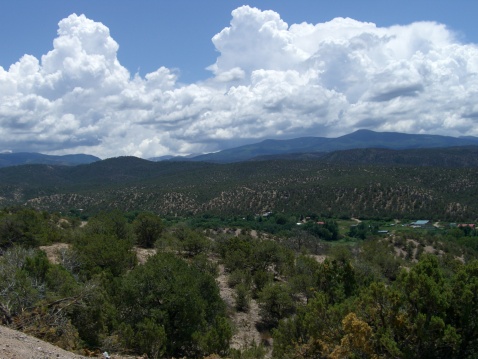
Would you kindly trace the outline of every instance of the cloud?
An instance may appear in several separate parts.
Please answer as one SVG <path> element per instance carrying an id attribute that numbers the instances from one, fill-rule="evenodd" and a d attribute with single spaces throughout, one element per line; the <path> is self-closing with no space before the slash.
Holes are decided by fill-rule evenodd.
<path id="1" fill-rule="evenodd" d="M 117 54 L 119 46 L 112 38 L 107 27 L 84 16 L 73 14 L 59 22 L 58 35 L 51 50 L 39 59 L 26 54 L 6 70 L 0 66 L 0 151 L 37 151 L 47 153 L 66 153 L 83 152 L 105 157 L 128 155 L 145 157 L 206 152 L 269 138 L 289 138 L 303 136 L 338 136 L 362 128 L 383 131 L 478 136 L 478 109 L 476 102 L 478 91 L 478 45 L 460 43 L 445 25 L 432 22 L 421 22 L 385 28 L 347 18 L 337 18 L 325 23 L 288 25 L 274 12 L 243 6 L 233 11 L 230 25 L 211 39 L 218 53 L 215 63 L 210 66 L 211 78 L 192 84 L 180 84 L 178 72 L 164 67 L 144 76 L 132 75 L 118 61 Z"/>

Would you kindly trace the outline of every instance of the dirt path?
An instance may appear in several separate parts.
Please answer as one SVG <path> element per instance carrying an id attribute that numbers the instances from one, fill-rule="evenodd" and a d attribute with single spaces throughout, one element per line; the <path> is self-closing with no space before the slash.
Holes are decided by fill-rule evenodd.
<path id="1" fill-rule="evenodd" d="M 261 333 L 256 329 L 256 325 L 260 319 L 259 312 L 259 308 L 257 302 L 253 299 L 251 299 L 249 311 L 247 313 L 241 312 L 236 312 L 235 307 L 234 290 L 228 286 L 227 276 L 224 270 L 224 266 L 219 264 L 220 275 L 216 278 L 220 291 L 220 295 L 225 302 L 231 315 L 231 318 L 234 324 L 236 331 L 231 341 L 231 347 L 237 349 L 244 349 L 254 343 L 258 345 L 261 343 Z"/>

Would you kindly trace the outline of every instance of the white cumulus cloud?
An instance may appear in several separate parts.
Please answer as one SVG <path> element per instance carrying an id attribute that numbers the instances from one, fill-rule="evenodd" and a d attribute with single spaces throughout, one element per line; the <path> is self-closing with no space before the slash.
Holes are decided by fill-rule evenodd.
<path id="1" fill-rule="evenodd" d="M 119 46 L 110 35 L 107 26 L 75 13 L 59 22 L 58 36 L 53 42 L 53 49 L 39 59 L 27 54 L 7 69 L 0 68 L 0 151 L 37 151 L 47 153 L 89 153 L 104 157 L 131 155 L 145 157 L 206 152 L 267 138 L 289 138 L 303 136 L 337 136 L 362 128 L 383 131 L 478 136 L 478 45 L 460 43 L 445 25 L 432 22 L 420 22 L 384 28 L 347 18 L 338 18 L 319 24 L 286 24 L 276 12 L 243 6 L 233 11 L 230 26 L 220 31 L 212 39 L 218 53 L 215 63 L 210 66 L 211 78 L 192 84 L 180 84 L 177 71 L 162 67 L 144 76 L 133 75 L 118 62 L 117 54 Z"/>

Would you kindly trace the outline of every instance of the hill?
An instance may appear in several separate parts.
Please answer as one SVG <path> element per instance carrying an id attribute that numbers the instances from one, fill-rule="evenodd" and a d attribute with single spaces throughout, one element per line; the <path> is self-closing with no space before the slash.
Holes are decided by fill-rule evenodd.
<path id="1" fill-rule="evenodd" d="M 478 146 L 466 146 L 464 147 L 432 148 L 420 149 L 395 150 L 380 148 L 362 148 L 329 152 L 296 153 L 292 154 L 271 155 L 256 157 L 250 161 L 284 160 L 307 160 L 312 161 L 317 160 L 328 163 L 348 165 L 380 165 L 417 166 L 440 167 L 458 168 L 463 167 L 478 167 Z"/>
<path id="2" fill-rule="evenodd" d="M 0 167 L 4 167 L 21 165 L 28 164 L 42 164 L 57 165 L 72 166 L 82 164 L 89 164 L 100 160 L 99 158 L 91 155 L 79 154 L 64 155 L 62 156 L 47 155 L 39 153 L 34 153 L 23 152 L 19 153 L 0 153 Z"/>
<path id="3" fill-rule="evenodd" d="M 193 162 L 154 162 L 131 157 L 121 157 L 73 167 L 36 165 L 27 165 L 0 169 L 0 206 L 27 205 L 43 210 L 67 212 L 73 209 L 83 209 L 86 214 L 116 208 L 124 211 L 147 210 L 166 215 L 187 215 L 207 213 L 229 215 L 251 215 L 268 211 L 298 213 L 317 213 L 334 216 L 413 218 L 439 218 L 443 220 L 475 220 L 478 216 L 478 180 L 477 146 L 460 148 L 403 150 L 369 149 L 346 151 L 339 151 L 305 159 L 301 155 L 280 159 L 224 164 Z"/>

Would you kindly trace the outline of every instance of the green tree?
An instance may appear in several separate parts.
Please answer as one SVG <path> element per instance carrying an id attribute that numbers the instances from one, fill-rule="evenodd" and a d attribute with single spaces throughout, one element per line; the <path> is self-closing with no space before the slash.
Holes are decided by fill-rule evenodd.
<path id="1" fill-rule="evenodd" d="M 409 339 L 401 335 L 407 334 L 407 322 L 403 312 L 405 301 L 401 292 L 395 288 L 382 282 L 372 282 L 369 287 L 364 289 L 357 301 L 357 311 L 360 316 L 368 319 L 367 324 L 376 330 L 373 331 L 374 349 L 375 354 L 388 358 L 400 357 L 404 357 L 403 348 L 402 343 Z"/>
<path id="2" fill-rule="evenodd" d="M 249 311 L 250 305 L 250 299 L 251 301 L 249 289 L 247 287 L 244 283 L 239 283 L 235 288 L 235 293 L 234 297 L 235 299 L 235 306 L 238 311 L 247 312 Z"/>
<path id="3" fill-rule="evenodd" d="M 294 292 L 303 294 L 307 299 L 307 300 L 313 296 L 317 289 L 317 281 L 316 277 L 320 266 L 318 262 L 313 258 L 309 256 L 299 255 L 296 259 L 294 270 L 294 272 L 290 279 L 291 286 Z"/>
<path id="4" fill-rule="evenodd" d="M 327 241 L 334 241 L 338 239 L 339 233 L 338 224 L 334 221 L 327 221 L 322 224 L 318 224 L 313 222 L 309 222 L 304 226 L 304 230 L 305 230 L 317 237 Z"/>
<path id="5" fill-rule="evenodd" d="M 88 235 L 88 233 L 78 233 L 73 240 L 73 250 L 80 265 L 79 272 L 85 278 L 90 279 L 95 275 L 107 270 L 114 276 L 119 276 L 136 265 L 136 256 L 132 249 L 132 242 L 130 241 L 119 239 L 115 236 L 102 234 L 96 234 Z"/>
<path id="6" fill-rule="evenodd" d="M 380 280 L 384 279 L 388 281 L 392 281 L 396 279 L 399 273 L 402 262 L 396 255 L 393 247 L 391 248 L 388 242 L 384 241 L 370 240 L 365 240 L 359 244 L 360 250 L 354 262 L 354 267 L 361 280 L 367 285 L 374 280 Z"/>
<path id="7" fill-rule="evenodd" d="M 328 297 L 331 303 L 339 303 L 355 294 L 357 287 L 356 272 L 350 261 L 346 258 L 334 259 L 331 260 L 327 258 L 324 262 L 320 264 L 316 276 L 317 280 L 316 285 L 317 290 L 324 292 Z"/>
<path id="8" fill-rule="evenodd" d="M 294 313 L 295 309 L 295 306 L 290 289 L 286 284 L 278 283 L 270 283 L 263 288 L 259 295 L 258 301 L 260 314 L 263 322 L 266 326 L 273 327 L 277 326 L 280 320 Z"/>
<path id="9" fill-rule="evenodd" d="M 404 317 L 405 323 L 404 328 L 405 332 L 399 333 L 408 340 L 400 342 L 403 354 L 411 357 L 447 358 L 452 357 L 457 348 L 458 336 L 454 327 L 447 323 L 447 310 L 451 304 L 452 295 L 451 288 L 440 266 L 436 256 L 426 255 L 409 271 L 402 271 L 397 280 L 397 287 L 405 297 L 403 311 L 408 314 Z"/>
<path id="10" fill-rule="evenodd" d="M 164 332 L 161 336 L 161 342 L 165 343 L 164 354 L 171 356 L 194 355 L 198 354 L 198 350 L 204 353 L 210 353 L 211 348 L 203 347 L 204 343 L 210 343 L 212 339 L 206 339 L 202 336 L 213 335 L 211 329 L 224 324 L 219 318 L 224 316 L 225 307 L 219 295 L 219 290 L 213 278 L 207 274 L 199 272 L 190 267 L 184 260 L 180 259 L 169 253 L 160 253 L 150 258 L 144 265 L 137 267 L 125 275 L 116 296 L 116 301 L 119 315 L 118 319 L 131 329 L 122 332 L 127 333 L 134 331 L 137 335 L 133 345 L 139 353 L 146 349 L 138 338 L 149 337 L 151 332 L 160 332 L 164 327 Z M 223 338 L 222 343 L 229 341 Z"/>
<path id="11" fill-rule="evenodd" d="M 456 328 L 461 340 L 457 354 L 458 358 L 474 358 L 478 356 L 478 261 L 474 260 L 459 269 L 452 281 L 451 285 L 452 297 L 451 302 L 452 304 L 449 310 L 449 318 L 452 325 Z"/>
<path id="12" fill-rule="evenodd" d="M 35 256 L 35 251 L 31 249 L 25 249 L 21 247 L 13 247 L 4 252 L 0 259 L 0 310 L 2 314 L 2 321 L 6 324 L 10 324 L 15 316 L 20 313 L 25 309 L 34 305 L 37 301 L 41 299 L 42 294 L 36 284 L 42 286 L 40 282 L 36 283 L 30 278 L 28 272 L 24 270 L 25 264 L 29 258 Z"/>
<path id="13" fill-rule="evenodd" d="M 229 350 L 229 344 L 233 333 L 231 325 L 227 318 L 221 316 L 216 318 L 215 323 L 211 326 L 209 328 L 206 333 L 202 334 L 197 334 L 194 339 L 198 343 L 200 350 L 204 354 L 218 354 L 224 356 L 228 354 Z"/>
<path id="14" fill-rule="evenodd" d="M 149 318 L 146 318 L 137 325 L 137 330 L 135 334 L 135 339 L 139 350 L 148 354 L 148 357 L 154 358 L 154 359 L 162 357 L 166 350 L 166 344 L 167 336 L 164 327 L 153 320 Z"/>
<path id="15" fill-rule="evenodd" d="M 88 223 L 86 227 L 89 233 L 96 234 L 110 235 L 119 239 L 126 240 L 131 240 L 132 236 L 132 231 L 131 226 L 128 221 L 124 214 L 117 210 L 114 210 L 110 212 L 102 212 L 95 216 L 89 219 Z"/>
<path id="16" fill-rule="evenodd" d="M 33 247 L 59 241 L 62 239 L 62 234 L 57 225 L 57 219 L 45 212 L 39 212 L 29 208 L 5 210 L 0 216 L 0 249 L 5 249 L 17 245 L 28 247 Z"/>
<path id="17" fill-rule="evenodd" d="M 164 227 L 162 221 L 158 216 L 151 213 L 143 212 L 137 216 L 133 222 L 133 226 L 136 239 L 136 243 L 140 246 L 146 248 L 153 248 L 155 243 L 160 237 Z"/>
<path id="18" fill-rule="evenodd" d="M 348 312 L 347 307 L 339 304 L 331 305 L 327 297 L 324 293 L 318 292 L 309 301 L 305 307 L 299 307 L 296 315 L 286 320 L 281 320 L 277 329 L 273 331 L 274 342 L 273 353 L 273 358 L 326 358 L 340 342 L 344 333 L 342 329 L 341 321 Z"/>
<path id="19" fill-rule="evenodd" d="M 174 232 L 179 241 L 179 245 L 182 251 L 183 251 L 189 256 L 196 256 L 208 250 L 210 246 L 210 242 L 208 238 L 202 233 L 191 229 L 186 227 L 180 227 Z"/>

